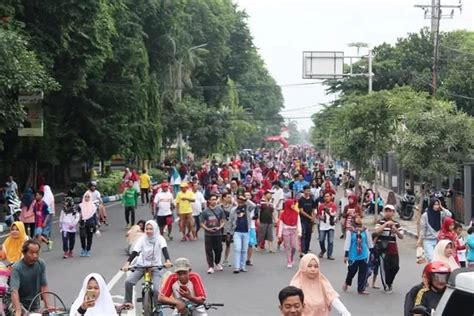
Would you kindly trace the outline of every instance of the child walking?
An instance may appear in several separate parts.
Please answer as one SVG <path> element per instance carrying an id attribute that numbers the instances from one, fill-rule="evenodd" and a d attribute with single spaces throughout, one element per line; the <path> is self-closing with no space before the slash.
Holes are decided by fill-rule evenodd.
<path id="1" fill-rule="evenodd" d="M 63 258 L 65 259 L 73 257 L 73 251 L 75 243 L 77 227 L 80 217 L 79 213 L 74 205 L 74 201 L 72 197 L 66 197 L 65 199 L 64 206 L 61 212 L 59 221 L 60 231 L 62 236 L 63 248 L 64 253 Z"/>

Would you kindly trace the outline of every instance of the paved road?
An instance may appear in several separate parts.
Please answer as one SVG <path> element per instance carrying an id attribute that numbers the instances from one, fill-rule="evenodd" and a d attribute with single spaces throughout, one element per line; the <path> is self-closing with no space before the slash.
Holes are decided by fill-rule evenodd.
<path id="1" fill-rule="evenodd" d="M 225 307 L 221 308 L 219 312 L 210 312 L 209 315 L 244 315 L 255 316 L 278 315 L 277 293 L 282 287 L 286 286 L 297 269 L 287 270 L 283 252 L 274 254 L 264 253 L 256 253 L 254 257 L 255 266 L 250 268 L 250 272 L 233 275 L 231 268 L 211 275 L 204 274 L 207 268 L 205 261 L 203 240 L 193 242 L 170 241 L 168 245 L 172 259 L 182 256 L 189 257 L 195 271 L 202 274 L 208 294 L 208 302 L 225 303 Z M 103 275 L 108 282 L 119 275 L 118 271 L 126 258 L 124 250 L 126 243 L 124 235 L 126 231 L 124 223 L 122 206 L 112 203 L 108 208 L 111 225 L 102 231 L 102 237 L 94 239 L 92 257 L 86 258 L 75 257 L 66 260 L 62 258 L 61 244 L 58 231 L 54 232 L 55 242 L 53 251 L 44 250 L 41 257 L 46 260 L 48 277 L 51 290 L 58 293 L 69 306 L 79 292 L 84 276 L 91 272 L 97 272 Z M 401 269 L 394 285 L 394 293 L 390 295 L 385 294 L 379 290 L 372 290 L 370 296 L 359 296 L 353 289 L 347 293 L 340 291 L 346 272 L 346 268 L 342 261 L 342 241 L 337 238 L 335 246 L 335 261 L 322 260 L 321 270 L 330 280 L 335 288 L 341 292 L 341 298 L 353 315 L 401 315 L 404 296 L 410 287 L 419 281 L 422 267 L 416 265 L 414 255 L 415 244 L 413 239 L 407 238 L 401 244 Z M 121 277 L 112 288 L 112 295 L 124 296 L 124 277 Z M 147 207 L 139 207 L 137 218 L 147 219 L 151 217 Z M 315 237 L 313 237 L 311 249 L 318 251 L 319 246 Z M 80 247 L 77 237 L 76 255 Z"/>

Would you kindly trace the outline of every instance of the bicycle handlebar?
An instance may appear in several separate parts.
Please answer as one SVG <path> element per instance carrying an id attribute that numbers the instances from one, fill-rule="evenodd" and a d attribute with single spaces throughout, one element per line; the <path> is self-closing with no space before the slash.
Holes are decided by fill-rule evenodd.
<path id="1" fill-rule="evenodd" d="M 144 266 L 140 266 L 134 265 L 136 266 L 131 266 L 127 269 L 130 271 L 134 272 L 136 270 L 142 270 L 151 269 L 155 269 L 155 268 L 159 270 L 166 269 L 168 268 L 164 265 L 158 265 Z M 172 266 L 172 265 L 169 267 L 170 269 Z"/>
<path id="2" fill-rule="evenodd" d="M 194 309 L 199 307 L 202 306 L 207 310 L 212 309 L 216 309 L 216 307 L 222 307 L 225 305 L 222 303 L 212 303 L 196 304 L 188 302 L 190 303 L 186 304 L 187 307 L 190 308 Z M 176 307 L 175 305 L 163 304 L 159 304 L 159 306 L 166 308 L 174 309 Z"/>

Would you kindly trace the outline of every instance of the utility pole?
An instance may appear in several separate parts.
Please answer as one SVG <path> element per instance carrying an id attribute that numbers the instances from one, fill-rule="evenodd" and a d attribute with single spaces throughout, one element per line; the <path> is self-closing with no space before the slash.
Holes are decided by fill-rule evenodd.
<path id="1" fill-rule="evenodd" d="M 430 5 L 415 5 L 415 7 L 421 8 L 424 12 L 425 19 L 431 19 L 431 32 L 433 39 L 433 52 L 432 75 L 432 95 L 435 96 L 437 91 L 438 73 L 439 46 L 440 19 L 445 18 L 453 19 L 455 9 L 462 10 L 462 0 L 456 5 L 441 5 L 441 0 L 432 0 Z M 451 9 L 450 14 L 443 15 L 442 8 Z"/>

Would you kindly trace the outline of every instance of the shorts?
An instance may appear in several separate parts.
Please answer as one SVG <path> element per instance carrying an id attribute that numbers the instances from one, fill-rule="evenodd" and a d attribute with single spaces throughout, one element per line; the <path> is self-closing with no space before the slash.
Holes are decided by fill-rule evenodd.
<path id="1" fill-rule="evenodd" d="M 173 217 L 170 213 L 170 215 L 161 216 L 157 216 L 156 219 L 157 222 L 159 227 L 163 227 L 168 225 L 173 222 Z"/>
<path id="2" fill-rule="evenodd" d="M 232 242 L 233 244 L 233 235 L 229 233 L 222 235 L 223 239 L 222 242 L 225 243 L 228 248 Z"/>
<path id="3" fill-rule="evenodd" d="M 249 231 L 249 244 L 248 242 L 249 247 L 255 247 L 257 244 L 257 236 L 255 228 L 250 228 Z"/>
<path id="4" fill-rule="evenodd" d="M 44 234 L 43 233 L 43 228 L 41 227 L 36 227 L 34 231 L 34 235 L 36 236 Z"/>
<path id="5" fill-rule="evenodd" d="M 272 223 L 260 223 L 260 226 L 258 232 L 258 240 L 259 242 L 266 241 L 272 242 L 273 240 L 273 230 L 274 224 Z"/>

